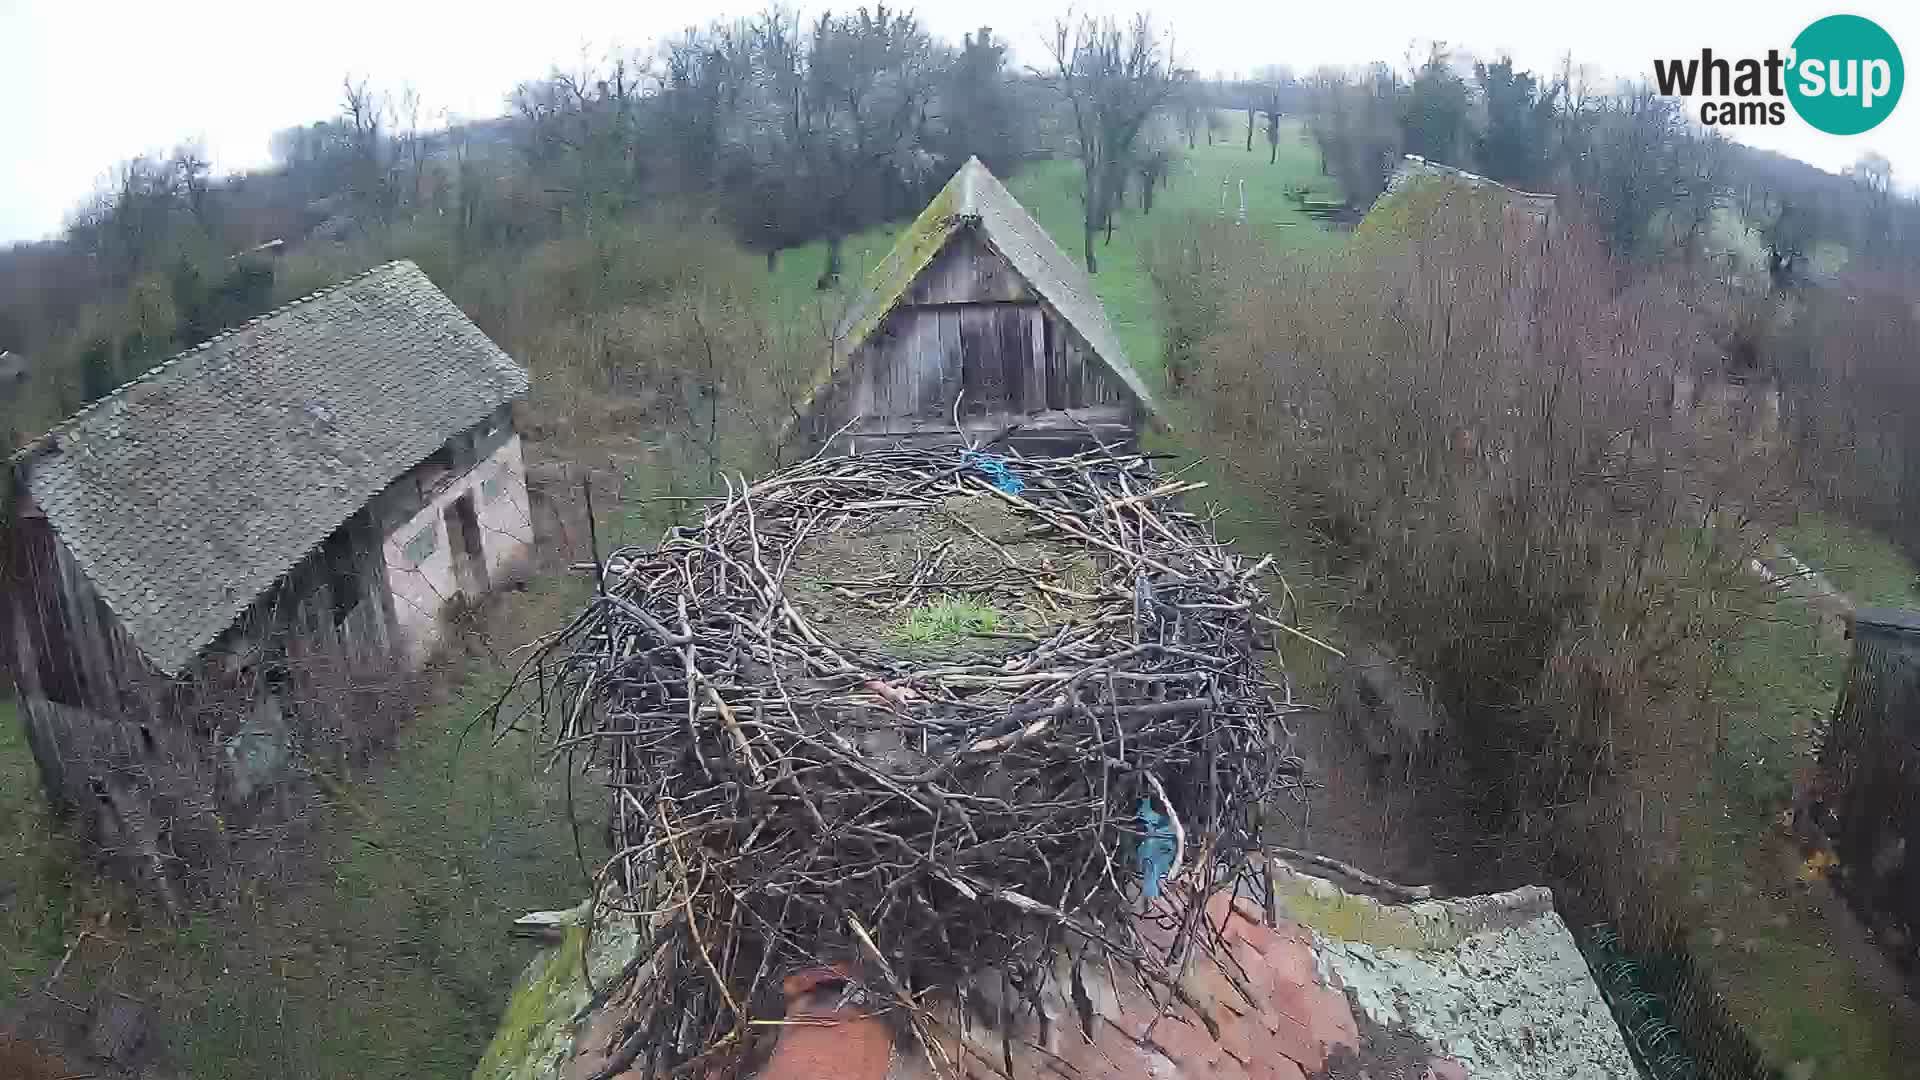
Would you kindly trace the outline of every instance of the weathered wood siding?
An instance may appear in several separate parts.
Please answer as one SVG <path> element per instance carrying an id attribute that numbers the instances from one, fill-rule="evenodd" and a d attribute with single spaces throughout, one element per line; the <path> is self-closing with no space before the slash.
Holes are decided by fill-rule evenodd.
<path id="1" fill-rule="evenodd" d="M 1075 419 L 1093 417 L 1102 428 L 1131 442 L 1138 420 L 1129 390 L 1094 357 L 1084 340 L 1034 293 L 1009 262 L 970 230 L 959 233 L 917 278 L 872 336 L 851 354 L 831 393 L 822 396 L 815 422 L 815 435 L 829 436 L 859 417 L 848 435 L 858 442 L 955 439 L 953 420 L 957 401 L 962 425 L 971 432 L 992 432 L 1030 421 L 1057 443 L 1091 442 Z"/>
<path id="2" fill-rule="evenodd" d="M 1854 616 L 1854 648 L 1840 702 L 1821 751 L 1826 792 L 1824 822 L 1841 864 L 1840 887 L 1897 962 L 1911 972 L 1920 972 L 1920 612 L 1862 609 Z"/>

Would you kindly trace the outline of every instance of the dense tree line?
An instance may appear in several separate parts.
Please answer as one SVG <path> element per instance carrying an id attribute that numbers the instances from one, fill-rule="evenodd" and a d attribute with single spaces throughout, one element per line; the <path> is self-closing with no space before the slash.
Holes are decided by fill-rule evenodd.
<path id="1" fill-rule="evenodd" d="M 1469 64 L 1438 44 L 1415 61 L 1297 77 L 1284 67 L 1201 80 L 1172 54 L 1168 39 L 1145 20 L 1060 19 L 1033 69 L 1014 68 L 1005 41 L 984 27 L 951 44 L 932 37 L 911 12 L 882 5 L 804 19 L 780 9 L 684 31 L 648 51 L 618 54 L 517 85 L 502 117 L 465 122 L 424 114 L 418 92 L 344 79 L 337 114 L 275 135 L 273 168 L 217 178 L 196 146 L 126 162 L 75 215 L 59 240 L 0 251 L 0 347 L 29 356 L 36 376 L 8 412 L 16 434 L 59 417 L 167 355 L 319 282 L 313 269 L 275 274 L 276 251 L 328 245 L 385 253 L 430 251 L 451 270 L 564 237 L 626 237 L 619 222 L 664 205 L 697 209 L 774 268 L 783 251 L 825 240 L 816 283 L 828 290 L 841 278 L 841 240 L 860 229 L 915 212 L 968 154 L 1006 175 L 1034 156 L 1073 156 L 1080 164 L 1084 215 L 1080 255 L 1097 271 L 1096 237 L 1131 196 L 1147 211 L 1182 147 L 1231 141 L 1277 162 L 1286 117 L 1303 120 L 1325 168 L 1357 209 L 1369 205 L 1404 152 L 1471 169 L 1516 186 L 1570 193 L 1616 255 L 1644 263 L 1712 261 L 1728 246 L 1713 230 L 1736 221 L 1750 260 L 1776 289 L 1791 288 L 1819 270 L 1821 252 L 1837 245 L 1859 260 L 1898 266 L 1920 247 L 1920 211 L 1895 194 L 1886 160 L 1869 155 L 1847 178 L 1735 144 L 1692 124 L 1681 104 L 1639 87 L 1596 93 L 1571 61 L 1552 74 L 1521 70 L 1508 58 Z"/>
<path id="2" fill-rule="evenodd" d="M 669 206 L 707 217 L 774 269 L 782 251 L 824 240 L 817 285 L 824 291 L 840 282 L 843 238 L 878 222 L 912 214 L 972 154 L 1005 176 L 1033 156 L 1076 155 L 1084 164 L 1088 264 L 1095 260 L 1091 239 L 1134 187 L 1146 206 L 1169 170 L 1176 137 L 1168 120 L 1187 79 L 1156 29 L 1144 20 L 1063 19 L 1044 70 L 1015 70 L 1005 42 L 985 26 L 952 44 L 933 38 L 911 12 L 882 5 L 804 19 L 783 9 L 686 30 L 649 51 L 623 53 L 521 83 L 509 93 L 504 117 L 464 122 L 424 114 L 418 92 L 343 79 L 336 115 L 275 134 L 271 169 L 216 178 L 196 146 L 128 162 L 72 219 L 60 239 L 0 253 L 0 347 L 31 356 L 37 375 L 8 412 L 16 438 L 91 400 L 168 354 L 257 313 L 332 260 L 325 249 L 414 254 L 456 269 L 562 238 L 631 238 L 621 222 Z M 310 254 L 302 270 L 276 277 L 274 257 L 291 249 Z"/>
<path id="3" fill-rule="evenodd" d="M 128 161 L 75 213 L 59 239 L 0 251 L 0 347 L 29 356 L 35 378 L 7 411 L 16 438 L 102 394 L 160 358 L 260 312 L 293 286 L 275 280 L 274 257 L 284 250 L 437 251 L 461 265 L 570 236 L 625 236 L 620 221 L 666 204 L 692 209 L 726 225 L 741 245 L 774 263 L 782 250 L 825 238 L 822 289 L 838 280 L 842 237 L 879 221 L 912 212 L 970 154 L 1005 173 L 1032 153 L 1073 148 L 1048 144 L 1061 97 L 1035 76 L 1011 70 L 1005 43 L 984 26 L 954 46 L 933 39 L 911 13 L 881 5 L 803 22 L 782 10 L 686 31 L 649 52 L 618 54 L 579 70 L 559 70 L 514 88 L 504 117 L 465 123 L 424 115 L 417 92 L 344 79 L 338 114 L 273 136 L 274 167 L 249 174 L 216 178 L 197 146 Z"/>

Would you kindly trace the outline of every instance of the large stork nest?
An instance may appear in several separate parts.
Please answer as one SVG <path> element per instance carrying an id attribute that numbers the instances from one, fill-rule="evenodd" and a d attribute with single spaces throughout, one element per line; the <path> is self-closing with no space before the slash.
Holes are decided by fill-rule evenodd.
<path id="1" fill-rule="evenodd" d="M 1177 924 L 1181 948 L 1211 948 L 1190 883 L 1213 887 L 1248 872 L 1264 804 L 1299 779 L 1284 720 L 1293 705 L 1276 646 L 1297 635 L 1260 586 L 1271 560 L 1244 560 L 1171 499 L 1200 485 L 1157 477 L 1147 457 L 1093 453 L 1039 461 L 947 449 L 819 458 L 729 490 L 696 527 L 672 529 L 657 547 L 612 552 L 593 600 L 569 626 L 541 644 L 521 673 L 560 753 L 605 767 L 614 794 L 608 904 L 641 920 L 644 965 L 625 976 L 634 1006 L 614 1064 L 644 1063 L 656 1075 L 724 1072 L 782 1012 L 780 979 L 795 970 L 837 964 L 928 1041 L 917 1002 L 989 968 L 1005 973 L 1034 1002 L 1061 954 L 1130 965 L 1151 985 L 1173 987 L 1167 969 L 1182 959 L 1148 947 L 1136 931 L 1140 914 Z"/>

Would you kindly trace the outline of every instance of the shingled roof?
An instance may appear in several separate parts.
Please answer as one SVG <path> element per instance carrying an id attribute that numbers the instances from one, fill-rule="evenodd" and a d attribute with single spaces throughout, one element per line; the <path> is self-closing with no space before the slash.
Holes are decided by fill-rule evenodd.
<path id="1" fill-rule="evenodd" d="M 232 624 L 244 609 L 389 483 L 529 386 L 527 373 L 490 340 L 410 261 L 391 262 L 280 308 L 165 361 L 62 423 L 14 458 L 28 491 L 120 624 L 157 670 L 174 675 Z"/>
<path id="2" fill-rule="evenodd" d="M 1122 381 L 1150 414 L 1159 411 L 1149 388 L 1125 357 L 1089 278 L 1054 242 L 1052 238 L 978 158 L 971 156 L 907 229 L 869 277 L 864 292 L 840 326 L 836 338 L 836 361 L 849 356 L 879 328 L 887 314 L 899 303 L 917 277 L 957 233 L 970 228 L 1010 262 L 1040 297 L 1086 341 L 1097 358 Z"/>

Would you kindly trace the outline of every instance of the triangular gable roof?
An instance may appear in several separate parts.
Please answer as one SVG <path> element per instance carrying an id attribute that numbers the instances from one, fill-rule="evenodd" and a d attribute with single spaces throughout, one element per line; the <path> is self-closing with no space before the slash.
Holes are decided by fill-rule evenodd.
<path id="1" fill-rule="evenodd" d="M 863 294 L 836 332 L 834 370 L 877 330 L 921 273 L 959 232 L 970 228 L 1002 255 L 1046 303 L 1085 340 L 1099 361 L 1122 382 L 1150 415 L 1159 411 L 1150 389 L 1124 356 L 1089 277 L 1054 242 L 1050 236 L 977 157 L 970 157 L 907 229 L 869 277 Z M 831 373 L 816 386 L 815 397 L 831 383 Z"/>
<path id="2" fill-rule="evenodd" d="M 410 261 L 386 264 L 273 311 L 177 355 L 93 403 L 14 456 L 14 466 L 48 522 L 135 645 L 162 674 L 175 674 L 231 625 L 241 612 L 388 484 L 528 387 L 528 376 Z"/>

